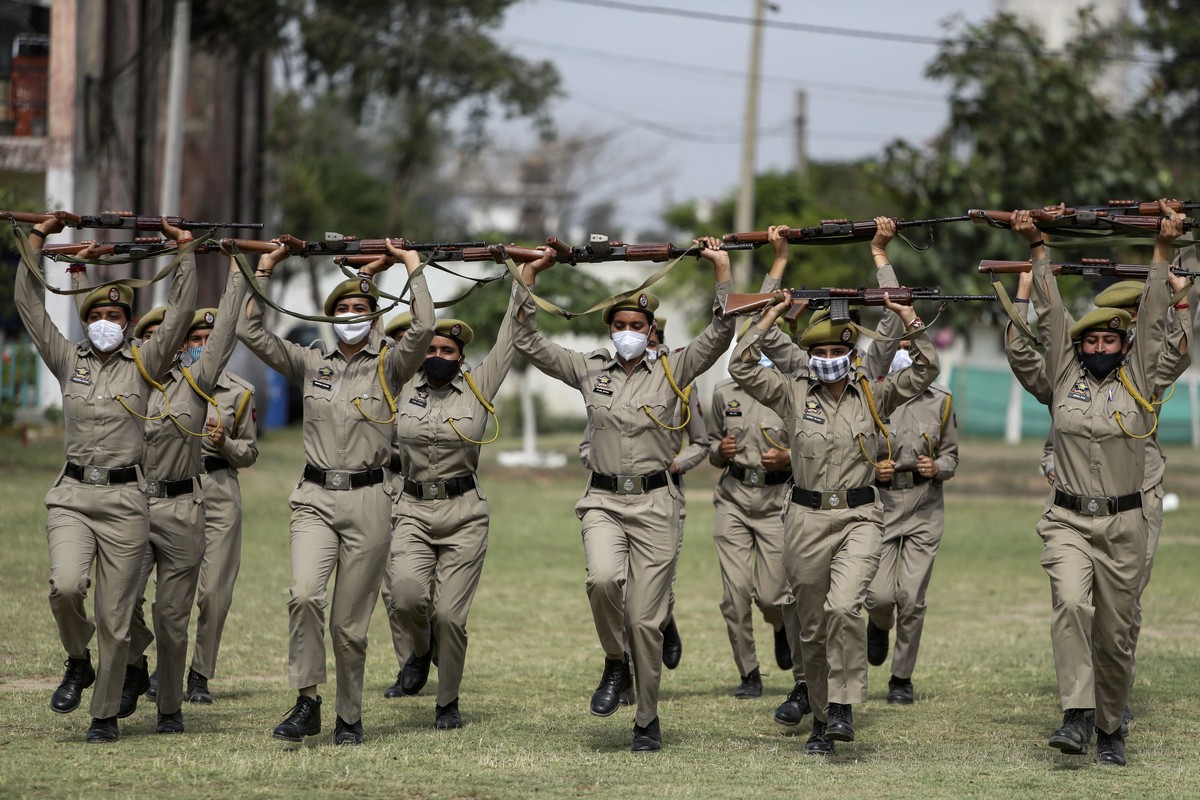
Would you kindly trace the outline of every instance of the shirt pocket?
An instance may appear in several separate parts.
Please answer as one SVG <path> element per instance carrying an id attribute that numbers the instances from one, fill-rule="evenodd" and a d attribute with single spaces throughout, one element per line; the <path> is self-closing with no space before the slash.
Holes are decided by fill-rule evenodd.
<path id="1" fill-rule="evenodd" d="M 590 422 L 595 430 L 605 430 L 617 427 L 612 408 L 614 399 L 612 394 L 597 390 L 589 384 L 589 388 L 584 388 L 583 393 L 585 408 Z"/>
<path id="2" fill-rule="evenodd" d="M 349 398 L 349 402 L 355 405 L 364 418 L 382 424 L 391 424 L 394 420 L 393 412 L 388 404 L 380 386 L 376 383 L 371 389 L 362 392 Z"/>
<path id="3" fill-rule="evenodd" d="M 791 443 L 793 453 L 801 458 L 808 459 L 816 459 L 823 458 L 827 455 L 828 445 L 828 433 L 823 426 L 814 425 L 798 417 L 796 424 L 796 431 Z"/>
<path id="4" fill-rule="evenodd" d="M 1090 420 L 1093 415 L 1093 411 L 1089 403 L 1067 399 L 1056 404 L 1053 419 L 1053 424 L 1061 434 L 1090 436 L 1091 428 Z"/>
<path id="5" fill-rule="evenodd" d="M 332 391 L 313 386 L 310 384 L 303 389 L 303 406 L 305 419 L 311 421 L 326 421 L 332 418 Z"/>
<path id="6" fill-rule="evenodd" d="M 142 415 L 148 415 L 148 402 L 151 391 L 157 392 L 157 389 L 153 389 L 141 380 L 112 383 L 109 387 L 110 393 L 100 403 L 110 404 L 121 414 L 127 413 L 122 405 L 135 412 Z"/>
<path id="7" fill-rule="evenodd" d="M 665 431 L 679 428 L 684 418 L 682 410 L 677 416 L 677 412 L 682 402 L 672 392 L 668 391 L 637 398 L 638 407 L 649 428 Z"/>

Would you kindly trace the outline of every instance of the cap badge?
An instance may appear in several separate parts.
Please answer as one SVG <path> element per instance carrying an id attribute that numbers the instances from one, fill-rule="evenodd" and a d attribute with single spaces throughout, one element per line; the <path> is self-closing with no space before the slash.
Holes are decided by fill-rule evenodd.
<path id="1" fill-rule="evenodd" d="M 456 337 L 460 335 L 462 329 L 461 325 L 456 323 L 457 324 L 452 325 L 449 331 L 451 335 Z"/>
<path id="2" fill-rule="evenodd" d="M 848 328 L 844 328 L 840 336 L 841 341 L 846 343 L 850 342 L 852 337 L 852 333 L 851 329 L 847 327 Z"/>
<path id="3" fill-rule="evenodd" d="M 1121 320 L 1118 316 L 1113 316 L 1109 322 L 1109 327 L 1113 329 L 1119 329 Z"/>
<path id="4" fill-rule="evenodd" d="M 359 287 L 361 292 L 366 293 L 370 292 L 371 285 L 369 281 L 365 279 L 360 281 Z"/>
<path id="5" fill-rule="evenodd" d="M 649 300 L 647 295 L 643 293 L 639 295 L 637 302 L 638 306 L 644 309 L 648 307 Z"/>
<path id="6" fill-rule="evenodd" d="M 119 301 L 120 297 L 120 292 L 118 288 L 114 286 L 109 289 L 108 296 L 109 300 L 113 302 Z"/>
<path id="7" fill-rule="evenodd" d="M 204 316 L 204 320 L 206 324 L 211 325 L 215 323 L 215 318 L 212 312 L 206 312 Z"/>

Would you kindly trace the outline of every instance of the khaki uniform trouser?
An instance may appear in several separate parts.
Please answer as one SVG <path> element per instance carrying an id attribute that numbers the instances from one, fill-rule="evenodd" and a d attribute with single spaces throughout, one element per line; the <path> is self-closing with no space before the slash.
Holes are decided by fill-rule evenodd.
<path id="1" fill-rule="evenodd" d="M 204 523 L 203 550 L 196 591 L 196 606 L 197 622 L 191 669 L 209 679 L 215 677 L 217 658 L 223 631 L 232 601 L 235 583 L 239 572 L 242 540 L 241 495 L 238 478 L 229 468 L 206 473 L 204 480 Z"/>
<path id="2" fill-rule="evenodd" d="M 144 484 L 140 481 L 112 486 L 92 486 L 61 476 L 44 501 L 48 509 L 47 538 L 49 557 L 49 603 L 64 648 L 69 656 L 83 657 L 94 634 L 98 633 L 97 676 L 90 705 L 92 718 L 115 718 L 119 709 L 129 645 L 130 622 L 138 587 L 139 570 L 150 532 Z M 90 586 L 89 570 L 95 559 L 94 623 L 88 617 L 84 603 Z"/>
<path id="3" fill-rule="evenodd" d="M 397 526 L 392 532 L 387 581 L 389 585 L 392 605 L 388 616 L 397 618 L 415 654 L 424 655 L 430 651 L 431 618 L 438 649 L 438 682 L 437 705 L 443 707 L 459 697 L 468 643 L 467 620 L 483 567 L 488 543 L 489 512 L 487 501 L 473 491 L 452 498 L 433 500 L 422 500 L 406 494 L 399 497 Z"/>
<path id="4" fill-rule="evenodd" d="M 369 623 L 383 578 L 389 546 L 390 486 L 386 483 L 343 491 L 333 491 L 303 479 L 288 499 L 292 512 L 290 528 L 292 584 L 289 601 L 289 685 L 298 690 L 327 681 L 325 642 L 325 610 L 329 603 L 327 585 L 336 565 L 337 574 L 329 616 L 329 625 L 336 666 L 336 714 L 349 724 L 359 722 Z"/>
<path id="5" fill-rule="evenodd" d="M 581 521 L 587 573 L 586 588 L 598 636 L 607 658 L 620 659 L 627 650 L 631 651 L 636 681 L 637 701 L 636 724 L 644 727 L 656 718 L 662 666 L 662 630 L 669 613 L 669 597 L 681 540 L 680 501 L 672 484 L 640 495 L 623 495 L 590 488 L 576 505 L 576 515 Z"/>
<path id="6" fill-rule="evenodd" d="M 170 714 L 180 710 L 183 701 L 185 668 L 188 642 L 188 628 L 202 553 L 204 520 L 202 495 L 195 492 L 174 498 L 149 498 L 150 528 L 149 545 L 145 548 L 138 584 L 138 593 L 131 623 L 131 641 L 128 656 L 129 665 L 138 665 L 151 642 L 156 642 L 156 669 L 158 674 L 157 705 L 159 713 Z M 152 608 L 153 634 L 147 626 L 143 608 L 150 572 L 156 571 L 155 599 Z"/>
<path id="7" fill-rule="evenodd" d="M 939 503 L 920 531 L 892 537 L 885 534 L 878 568 L 864 599 L 864 606 L 875 625 L 884 630 L 897 629 L 892 656 L 891 675 L 900 678 L 911 678 L 915 668 L 927 609 L 925 598 L 938 548 L 944 531 L 944 513 Z M 906 527 L 912 531 L 912 518 Z"/>
<path id="8" fill-rule="evenodd" d="M 1141 510 L 1135 509 L 1105 517 L 1090 517 L 1051 504 L 1036 528 L 1044 543 L 1041 562 L 1050 580 L 1052 599 L 1052 642 L 1062 709 L 1094 708 L 1096 729 L 1112 734 L 1120 725 L 1129 694 L 1132 666 L 1130 639 L 1135 605 L 1147 561 L 1147 521 Z"/>
<path id="9" fill-rule="evenodd" d="M 1136 651 L 1142 624 L 1142 596 L 1150 581 L 1154 557 L 1158 547 L 1163 521 L 1163 511 L 1162 506 L 1163 488 L 1161 483 L 1143 493 L 1143 510 L 1147 525 L 1147 547 L 1145 568 L 1135 602 L 1130 638 L 1131 665 L 1130 684 L 1131 690 L 1136 677 Z"/>
<path id="10" fill-rule="evenodd" d="M 758 514 L 750 513 L 718 494 L 714 500 L 715 510 L 714 539 L 723 585 L 723 596 L 719 606 L 724 618 L 736 666 L 743 677 L 759 667 L 754 640 L 752 606 L 757 604 L 765 621 L 776 630 L 784 625 L 783 606 L 791 599 L 783 566 L 783 521 L 777 513 Z M 762 491 L 777 497 L 786 487 L 765 487 Z"/>
<path id="11" fill-rule="evenodd" d="M 797 602 L 797 613 L 802 627 L 800 649 L 811 705 L 817 720 L 825 721 L 827 703 L 856 704 L 867 700 L 866 634 L 861 611 L 864 596 L 877 568 L 881 543 L 882 507 L 878 502 L 851 509 L 814 510 L 789 502 L 785 515 L 784 565 Z"/>

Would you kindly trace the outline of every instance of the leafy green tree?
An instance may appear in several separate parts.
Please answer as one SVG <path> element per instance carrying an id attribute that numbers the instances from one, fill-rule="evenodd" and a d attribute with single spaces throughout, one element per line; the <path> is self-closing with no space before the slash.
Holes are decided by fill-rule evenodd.
<path id="1" fill-rule="evenodd" d="M 1162 117 L 1162 124 L 1150 130 L 1160 131 L 1164 159 L 1178 180 L 1176 194 L 1181 197 L 1194 198 L 1200 185 L 1200 61 L 1195 56 L 1200 50 L 1200 24 L 1195 15 L 1196 5 L 1186 0 L 1158 0 L 1140 3 L 1146 20 L 1138 38 L 1161 60 L 1153 69 L 1147 99 L 1150 110 Z"/>

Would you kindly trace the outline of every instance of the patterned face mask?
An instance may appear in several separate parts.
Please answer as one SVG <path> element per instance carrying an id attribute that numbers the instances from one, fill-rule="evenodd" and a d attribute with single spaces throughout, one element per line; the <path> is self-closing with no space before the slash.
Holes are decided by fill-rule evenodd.
<path id="1" fill-rule="evenodd" d="M 811 357 L 809 363 L 811 370 L 822 383 L 835 383 L 844 378 L 849 374 L 851 367 L 849 353 L 838 357 L 832 358 Z"/>

